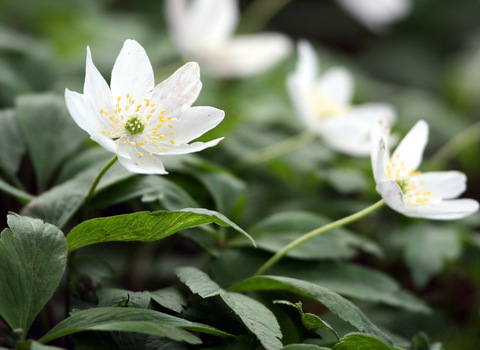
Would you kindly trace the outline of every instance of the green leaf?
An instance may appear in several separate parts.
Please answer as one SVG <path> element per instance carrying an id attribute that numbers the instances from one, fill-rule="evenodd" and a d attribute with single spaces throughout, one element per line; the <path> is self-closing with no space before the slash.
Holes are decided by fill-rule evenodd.
<path id="1" fill-rule="evenodd" d="M 173 340 L 180 341 L 184 341 L 191 344 L 197 344 L 201 343 L 200 339 L 185 330 L 190 330 L 209 334 L 220 337 L 227 337 L 232 336 L 226 333 L 209 326 L 192 322 L 156 311 L 145 309 L 117 307 L 107 307 L 105 308 L 95 308 L 77 312 L 72 315 L 58 324 L 43 337 L 38 341 L 45 343 L 60 337 L 88 330 L 118 331 L 135 332 L 166 337 Z"/>
<path id="2" fill-rule="evenodd" d="M 294 307 L 299 311 L 301 318 L 302 323 L 309 332 L 316 332 L 320 328 L 324 328 L 331 332 L 335 336 L 337 340 L 341 340 L 340 339 L 336 331 L 326 322 L 317 316 L 313 314 L 308 313 L 304 313 L 302 307 L 302 303 L 300 302 L 294 304 L 290 302 L 286 301 L 275 301 L 275 303 L 287 305 Z"/>
<path id="3" fill-rule="evenodd" d="M 76 150 L 87 136 L 85 132 L 79 128 L 70 115 L 66 107 L 63 96 L 50 93 L 39 94 L 23 95 L 16 100 L 17 112 L 21 127 L 26 143 L 37 177 L 37 181 L 40 191 L 44 190 L 53 174 L 64 160 Z"/>
<path id="4" fill-rule="evenodd" d="M 377 328 L 361 311 L 361 310 L 348 300 L 326 288 L 320 286 L 309 282 L 292 278 L 277 276 L 261 276 L 251 278 L 242 282 L 229 290 L 240 292 L 255 290 L 288 290 L 298 293 L 302 295 L 306 294 L 322 303 L 325 306 L 333 313 L 354 326 L 361 331 L 380 337 L 390 342 L 389 337 Z"/>
<path id="5" fill-rule="evenodd" d="M 454 226 L 441 226 L 425 223 L 424 222 L 419 224 L 411 225 L 396 233 L 396 237 L 397 241 L 404 245 L 404 258 L 411 271 L 414 283 L 418 288 L 426 285 L 431 277 L 439 273 L 442 269 L 445 261 L 451 261 L 456 259 L 461 255 L 462 247 L 461 238 L 457 228 Z"/>
<path id="6" fill-rule="evenodd" d="M 242 294 L 227 292 L 222 289 L 203 272 L 193 267 L 185 267 L 177 269 L 177 274 L 182 282 L 184 282 L 193 292 L 205 298 L 219 295 L 230 308 L 240 317 L 247 328 L 256 335 L 264 347 L 268 350 L 281 349 L 283 346 L 278 338 L 282 337 L 279 325 L 273 313 L 269 310 L 261 303 Z"/>
<path id="7" fill-rule="evenodd" d="M 69 338 L 72 343 L 75 344 L 75 350 L 95 350 L 99 349 L 118 350 L 124 350 L 117 340 L 116 336 L 114 332 L 98 331 L 87 331 L 79 333 L 73 334 Z M 130 332 L 125 334 L 131 334 Z"/>
<path id="8" fill-rule="evenodd" d="M 156 302 L 160 305 L 168 309 L 172 310 L 176 312 L 181 312 L 188 302 L 186 294 L 184 291 L 174 287 L 169 287 L 155 291 L 150 292 L 150 297 Z"/>
<path id="9" fill-rule="evenodd" d="M 4 181 L 4 180 L 0 179 L 0 191 L 2 191 L 11 195 L 19 200 L 24 203 L 27 203 L 35 198 L 35 197 L 26 192 L 15 187 L 11 185 Z"/>
<path id="10" fill-rule="evenodd" d="M 425 302 L 404 290 L 401 289 L 399 284 L 389 276 L 379 271 L 375 270 L 355 264 L 332 261 L 326 261 L 317 263 L 293 262 L 286 262 L 282 263 L 274 270 L 276 275 L 280 275 L 288 277 L 292 277 L 314 283 L 345 296 L 373 302 L 381 302 L 390 305 L 410 310 L 416 312 L 429 313 L 431 310 Z"/>
<path id="11" fill-rule="evenodd" d="M 28 340 L 28 341 L 22 343 L 18 345 L 17 349 L 20 350 L 62 350 L 62 348 L 51 346 L 45 345 L 36 341 L 32 340 Z"/>
<path id="12" fill-rule="evenodd" d="M 6 110 L 0 111 L 0 150 L 9 150 L 0 152 L 0 166 L 12 175 L 16 174 L 19 168 L 21 161 L 26 149 L 25 142 L 21 133 L 17 116 L 14 110 L 10 109 Z"/>
<path id="13" fill-rule="evenodd" d="M 294 240 L 308 232 L 332 222 L 326 218 L 319 215 L 307 212 L 294 211 L 292 212 L 284 212 L 275 214 L 262 221 L 250 229 L 249 232 L 255 240 L 259 248 L 275 253 Z M 338 228 L 313 238 L 306 244 L 300 246 L 288 252 L 286 256 L 293 258 L 308 260 L 318 260 L 332 258 L 352 258 L 357 254 L 356 247 L 380 257 L 383 255 L 379 247 L 373 242 L 363 237 L 358 236 L 344 228 Z M 239 237 L 230 241 L 230 246 L 242 246 L 246 243 L 244 239 Z"/>
<path id="14" fill-rule="evenodd" d="M 43 307 L 52 296 L 58 285 L 65 269 L 67 256 L 67 247 L 63 233 L 56 227 L 40 220 L 20 216 L 15 214 L 11 214 L 6 218 L 10 229 L 4 229 L 1 234 L 0 245 L 0 301 L 0 314 L 12 329 L 23 328 L 25 336 L 34 319 Z"/>
<path id="15" fill-rule="evenodd" d="M 219 225 L 232 227 L 249 238 L 249 235 L 235 224 L 219 213 L 204 209 L 192 208 L 188 208 L 180 211 L 173 211 L 141 212 L 104 218 L 99 218 L 86 221 L 78 225 L 68 234 L 67 239 L 69 251 L 73 251 L 84 246 L 96 243 L 115 241 L 135 241 L 150 242 L 159 240 L 169 236 L 183 229 L 211 223 L 215 223 Z"/>
<path id="16" fill-rule="evenodd" d="M 379 338 L 369 334 L 359 333 L 350 333 L 345 336 L 340 342 L 334 346 L 333 350 L 394 350 L 392 345 Z"/>
<path id="17" fill-rule="evenodd" d="M 98 307 L 108 307 L 117 306 L 147 309 L 149 305 L 150 301 L 150 296 L 149 292 L 134 292 L 121 289 L 111 288 L 102 288 L 97 293 L 99 300 Z"/>

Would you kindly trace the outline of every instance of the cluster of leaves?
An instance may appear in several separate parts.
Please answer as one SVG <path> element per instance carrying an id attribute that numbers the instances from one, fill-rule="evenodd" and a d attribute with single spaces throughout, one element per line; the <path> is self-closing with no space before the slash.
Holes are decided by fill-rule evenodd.
<path id="1" fill-rule="evenodd" d="M 0 31 L 0 100 L 5 108 L 0 111 L 0 150 L 0 181 L 2 217 L 6 218 L 0 238 L 0 348 L 49 349 L 75 347 L 79 349 L 278 349 L 293 350 L 328 349 L 384 349 L 441 350 L 442 344 L 430 340 L 420 329 L 448 343 L 450 334 L 459 333 L 457 325 L 474 330 L 461 336 L 472 338 L 471 349 L 478 347 L 478 300 L 474 296 L 480 289 L 478 274 L 480 241 L 472 229 L 478 225 L 478 215 L 458 222 L 437 224 L 404 218 L 386 209 L 349 227 L 332 230 L 295 249 L 262 277 L 254 274 L 271 255 L 305 233 L 358 210 L 377 200 L 369 161 L 336 155 L 317 140 L 293 153 L 252 169 L 238 170 L 234 162 L 252 152 L 302 131 L 285 95 L 284 78 L 293 69 L 294 57 L 272 72 L 243 81 L 219 81 L 202 77 L 204 85 L 198 104 L 218 107 L 226 110 L 226 120 L 204 138 L 227 137 L 220 145 L 201 154 L 163 159 L 170 176 L 135 175 L 116 164 L 104 175 L 92 200 L 87 222 L 82 220 L 80 211 L 94 178 L 112 155 L 92 144 L 69 116 L 61 93 L 66 86 L 80 92 L 83 77 L 85 45 L 95 46 L 100 70 L 108 72 L 122 41 L 133 36 L 146 46 L 160 80 L 180 65 L 160 66 L 174 56 L 164 26 L 158 25 L 161 9 L 156 1 L 142 2 L 144 10 L 123 2 L 112 12 L 106 2 L 83 2 L 6 1 L 2 13 L 17 13 L 16 27 L 6 15 L 1 21 L 13 29 Z M 340 60 L 357 72 L 357 101 L 387 100 L 396 106 L 399 113 L 398 132 L 405 132 L 419 119 L 429 120 L 433 135 L 428 154 L 467 127 L 479 114 L 480 85 L 472 77 L 478 74 L 478 35 L 462 36 L 460 29 L 470 26 L 468 13 L 475 13 L 474 0 L 458 4 L 430 0 L 418 5 L 411 18 L 385 41 L 360 30 L 366 46 L 358 62 L 321 48 L 320 56 L 326 67 Z M 477 147 L 465 150 L 455 164 L 471 178 L 479 176 Z M 445 45 L 436 41 L 441 13 L 456 6 L 466 20 L 440 28 Z M 347 36 L 341 39 L 326 36 L 324 41 L 341 40 L 355 50 L 349 31 L 360 31 L 345 18 L 329 29 Z M 435 57 L 461 42 L 465 46 L 461 56 L 446 70 Z M 302 8 L 293 2 L 285 14 L 280 13 L 273 22 L 289 30 L 290 10 L 302 16 Z M 446 94 L 437 93 L 437 78 L 446 75 Z M 345 17 L 323 4 L 318 7 L 334 18 Z M 469 181 L 470 197 L 478 198 L 478 186 Z M 365 76 L 366 70 L 386 79 L 381 82 Z M 394 65 L 404 59 L 411 63 L 405 71 Z M 315 23 L 307 15 L 303 25 Z M 155 12 L 151 28 L 145 25 Z M 32 11 L 18 11 L 27 4 Z M 430 166 L 440 168 L 446 164 L 438 163 Z M 420 37 L 412 42 L 412 32 Z"/>

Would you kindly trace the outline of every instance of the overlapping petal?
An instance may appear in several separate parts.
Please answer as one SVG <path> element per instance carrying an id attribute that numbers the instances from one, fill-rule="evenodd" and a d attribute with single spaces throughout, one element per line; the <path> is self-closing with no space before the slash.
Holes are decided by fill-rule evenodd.
<path id="1" fill-rule="evenodd" d="M 219 124 L 225 115 L 223 111 L 210 107 L 199 107 L 191 108 L 201 89 L 199 66 L 193 62 L 185 65 L 179 69 L 168 79 L 154 88 L 153 71 L 145 51 L 136 41 L 127 39 L 115 63 L 112 74 L 111 92 L 103 78 L 93 64 L 89 49 L 87 53 L 87 68 L 84 95 L 66 90 L 65 94 L 67 106 L 72 116 L 79 126 L 90 134 L 91 138 L 109 151 L 116 154 L 121 164 L 129 171 L 144 174 L 167 174 L 158 155 L 184 154 L 199 151 L 217 144 L 222 138 L 203 143 L 197 142 L 189 145 L 188 143 Z"/>
<path id="2" fill-rule="evenodd" d="M 466 176 L 462 173 L 457 171 L 420 173 L 416 170 L 420 163 L 428 136 L 428 123 L 419 120 L 400 143 L 390 159 L 384 156 L 388 153 L 388 147 L 385 143 L 383 134 L 389 131 L 389 127 L 385 123 L 385 117 L 373 125 L 371 133 L 372 143 L 372 165 L 375 179 L 377 183 L 376 190 L 391 208 L 409 217 L 420 217 L 437 220 L 447 220 L 463 218 L 477 211 L 479 207 L 478 201 L 470 199 L 454 199 L 466 190 Z"/>
<path id="3" fill-rule="evenodd" d="M 318 81 L 317 88 L 320 94 L 339 106 L 344 107 L 350 105 L 352 98 L 353 98 L 354 84 L 353 78 L 350 72 L 345 67 L 332 67 L 324 72 Z"/>

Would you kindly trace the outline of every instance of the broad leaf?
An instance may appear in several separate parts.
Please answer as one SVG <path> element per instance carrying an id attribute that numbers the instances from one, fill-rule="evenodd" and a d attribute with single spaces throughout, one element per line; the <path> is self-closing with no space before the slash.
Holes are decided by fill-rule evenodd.
<path id="1" fill-rule="evenodd" d="M 115 241 L 135 241 L 150 242 L 159 240 L 169 236 L 183 229 L 211 223 L 215 223 L 219 225 L 232 227 L 239 232 L 249 237 L 249 235 L 235 224 L 219 213 L 205 209 L 189 208 L 178 211 L 173 211 L 141 212 L 104 218 L 98 218 L 83 222 L 74 228 L 67 237 L 69 252 L 84 246 L 97 243 Z"/>
<path id="2" fill-rule="evenodd" d="M 0 180 L 0 191 L 7 193 L 11 195 L 16 198 L 23 203 L 27 203 L 35 198 L 35 197 L 24 191 L 17 188 L 13 186 L 1 179 Z"/>
<path id="3" fill-rule="evenodd" d="M 24 342 L 19 344 L 16 349 L 19 350 L 62 350 L 64 349 L 58 347 L 45 345 L 36 341 L 30 340 Z"/>
<path id="4" fill-rule="evenodd" d="M 333 350 L 394 350 L 394 347 L 390 344 L 379 338 L 369 334 L 359 333 L 351 333 L 344 336 L 339 343 L 334 346 Z"/>
<path id="5" fill-rule="evenodd" d="M 78 148 L 87 135 L 84 131 L 80 129 L 71 117 L 66 107 L 63 96 L 50 93 L 41 94 L 23 95 L 16 100 L 17 112 L 20 124 L 37 177 L 37 182 L 41 192 L 45 189 L 51 177 L 62 162 Z"/>
<path id="6" fill-rule="evenodd" d="M 52 296 L 58 285 L 65 269 L 67 256 L 67 247 L 63 233 L 56 227 L 40 220 L 11 214 L 6 218 L 10 229 L 4 229 L 1 234 L 0 245 L 0 301 L 0 314 L 12 329 L 22 328 L 26 334 L 35 317 Z"/>
<path id="7" fill-rule="evenodd" d="M 155 291 L 149 292 L 151 298 L 160 305 L 166 308 L 177 312 L 181 312 L 188 302 L 186 294 L 184 291 L 174 287 L 169 287 Z"/>
<path id="8" fill-rule="evenodd" d="M 145 309 L 117 307 L 108 307 L 104 308 L 95 308 L 77 312 L 58 324 L 43 337 L 38 341 L 45 343 L 60 337 L 88 330 L 118 331 L 135 332 L 166 337 L 173 340 L 180 341 L 184 341 L 191 344 L 197 344 L 201 343 L 200 339 L 185 330 L 190 330 L 213 335 L 220 337 L 226 337 L 230 336 L 229 334 L 218 330 L 209 326 L 192 322 L 156 311 Z"/>
<path id="9" fill-rule="evenodd" d="M 9 150 L 0 152 L 0 167 L 1 167 L 12 175 L 16 174 L 20 165 L 21 160 L 26 150 L 25 142 L 21 133 L 17 116 L 14 110 L 9 109 L 7 110 L 0 111 L 0 150 Z"/>
<path id="10" fill-rule="evenodd" d="M 282 345 L 278 338 L 282 337 L 278 323 L 273 313 L 262 304 L 257 301 L 242 294 L 227 292 L 222 289 L 203 272 L 193 267 L 185 267 L 177 269 L 177 274 L 182 281 L 195 293 L 205 298 L 219 295 L 230 308 L 240 317 L 247 328 L 256 335 L 264 347 L 268 350 L 281 349 Z"/>
<path id="11" fill-rule="evenodd" d="M 259 276 L 247 280 L 230 289 L 234 291 L 241 292 L 256 290 L 287 290 L 299 293 L 303 295 L 306 294 L 322 303 L 325 306 L 333 313 L 354 326 L 361 331 L 380 337 L 390 342 L 389 337 L 377 328 L 353 303 L 328 289 L 309 282 L 292 278 L 276 276 Z"/>
<path id="12" fill-rule="evenodd" d="M 184 350 L 188 350 L 183 343 L 177 342 L 170 339 L 157 336 L 138 333 L 131 333 L 122 332 L 120 335 L 122 346 L 122 350 Z"/>
<path id="13" fill-rule="evenodd" d="M 149 305 L 150 301 L 150 296 L 149 292 L 134 292 L 121 289 L 111 288 L 103 288 L 105 289 L 100 289 L 97 293 L 99 299 L 98 306 L 101 307 L 108 307 L 117 306 L 147 309 Z"/>

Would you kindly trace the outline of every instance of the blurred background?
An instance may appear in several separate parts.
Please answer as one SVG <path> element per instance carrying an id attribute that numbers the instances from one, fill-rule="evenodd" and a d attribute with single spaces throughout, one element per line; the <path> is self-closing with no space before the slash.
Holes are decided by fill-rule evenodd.
<path id="1" fill-rule="evenodd" d="M 480 128 L 476 123 L 480 122 L 480 2 L 476 0 L 414 0 L 409 14 L 380 30 L 371 30 L 333 0 L 241 0 L 240 5 L 242 15 L 237 34 L 270 31 L 285 33 L 294 40 L 308 39 L 318 51 L 322 71 L 333 65 L 346 65 L 355 75 L 355 102 L 389 102 L 397 109 L 398 119 L 392 130 L 403 136 L 420 118 L 430 123 L 431 135 L 424 158 L 437 157 L 424 167 L 436 170 L 459 169 L 468 175 L 468 189 L 464 197 L 480 199 Z M 0 108 L 15 108 L 20 96 L 33 93 L 54 92 L 63 95 L 65 88 L 81 93 L 84 79 L 86 46 L 90 46 L 95 64 L 108 82 L 114 61 L 126 39 L 135 39 L 145 48 L 154 68 L 157 83 L 168 77 L 183 63 L 169 35 L 163 0 L 0 0 Z M 381 245 L 386 254 L 382 260 L 363 253 L 351 259 L 356 263 L 376 268 L 391 275 L 405 287 L 427 301 L 436 311 L 428 317 L 399 312 L 390 313 L 374 308 L 364 310 L 370 318 L 407 337 L 420 330 L 426 331 L 433 340 L 443 342 L 445 349 L 477 349 L 480 342 L 480 237 L 477 232 L 480 222 L 478 214 L 458 222 L 439 224 L 402 217 L 385 207 L 380 213 L 355 225 L 356 231 L 365 234 Z M 270 215 L 287 210 L 307 210 L 338 219 L 379 199 L 374 189 L 369 160 L 351 158 L 333 153 L 318 142 L 263 166 L 234 174 L 246 195 L 242 205 L 235 208 L 229 217 L 246 229 Z M 226 110 L 225 122 L 201 139 L 207 140 L 222 136 L 227 137 L 220 145 L 202 155 L 227 169 L 232 162 L 251 151 L 284 139 L 302 131 L 285 91 L 285 78 L 295 67 L 296 49 L 290 56 L 272 70 L 248 79 L 222 80 L 202 75 L 204 87 L 195 105 L 209 105 Z M 212 198 L 184 175 L 175 176 L 171 177 L 205 207 L 215 209 Z M 29 158 L 25 156 L 17 173 L 29 193 L 38 194 L 43 190 L 35 183 Z M 2 218 L 9 211 L 20 212 L 21 204 L 3 194 L 0 199 Z M 188 246 L 171 252 L 185 258 L 199 253 L 197 247 Z M 144 288 L 156 283 L 148 280 L 159 269 L 144 273 L 144 280 L 132 288 Z M 131 270 L 117 268 L 126 285 L 132 282 Z M 130 207 L 115 206 L 107 214 L 126 212 L 139 205 L 130 203 Z M 419 231 L 428 232 L 420 245 L 419 238 L 406 238 Z M 436 152 L 456 137 L 456 143 L 440 155 Z M 83 147 L 93 147 L 85 134 Z"/>

